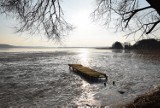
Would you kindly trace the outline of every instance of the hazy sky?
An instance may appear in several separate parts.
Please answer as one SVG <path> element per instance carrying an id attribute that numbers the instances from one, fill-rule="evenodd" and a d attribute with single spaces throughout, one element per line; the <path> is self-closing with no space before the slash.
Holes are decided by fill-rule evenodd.
<path id="1" fill-rule="evenodd" d="M 63 39 L 61 44 L 57 44 L 45 38 L 45 36 L 38 34 L 40 35 L 30 36 L 30 35 L 26 33 L 20 34 L 15 34 L 13 28 L 16 23 L 14 22 L 16 21 L 10 18 L 6 19 L 7 18 L 2 15 L 0 15 L 0 19 L 1 23 L 0 28 L 0 43 L 13 44 L 11 45 L 36 46 L 73 46 L 78 47 L 76 46 L 82 47 L 107 46 L 111 46 L 113 42 L 118 41 L 123 42 L 132 40 L 132 38 L 127 38 L 122 36 L 125 34 L 119 33 L 115 33 L 114 30 L 108 30 L 108 28 L 106 28 L 101 24 L 97 22 L 93 22 L 91 17 L 90 16 L 91 12 L 94 10 L 95 6 L 95 0 L 63 0 L 62 5 L 62 9 L 63 7 L 65 17 L 68 22 L 72 24 L 76 27 L 65 39 Z"/>

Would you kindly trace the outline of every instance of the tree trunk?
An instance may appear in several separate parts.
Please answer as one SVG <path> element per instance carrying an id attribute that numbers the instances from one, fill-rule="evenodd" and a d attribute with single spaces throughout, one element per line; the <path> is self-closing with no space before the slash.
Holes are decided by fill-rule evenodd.
<path id="1" fill-rule="evenodd" d="M 160 16 L 160 0 L 146 0 L 151 6 L 151 7 L 155 9 Z"/>

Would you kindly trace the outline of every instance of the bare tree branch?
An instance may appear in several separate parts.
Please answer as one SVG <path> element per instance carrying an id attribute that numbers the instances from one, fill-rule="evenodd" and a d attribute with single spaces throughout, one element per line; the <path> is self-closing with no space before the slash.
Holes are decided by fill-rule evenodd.
<path id="1" fill-rule="evenodd" d="M 134 10 L 127 12 L 126 12 L 123 14 L 122 15 L 130 14 L 128 18 L 122 20 L 124 20 L 125 23 L 126 21 L 125 28 L 129 25 L 128 24 L 132 18 L 136 13 L 141 11 L 147 9 L 151 8 L 151 6 L 147 6 L 149 7 L 146 7 Z"/>
<path id="2" fill-rule="evenodd" d="M 153 26 L 145 33 L 147 34 L 151 33 L 157 24 L 160 23 L 160 20 L 158 20 L 158 21 L 146 24 L 145 23 L 146 26 L 151 25 Z"/>
<path id="3" fill-rule="evenodd" d="M 60 4 L 60 0 L 1 0 L 0 3 L 0 11 L 1 13 L 5 13 L 7 15 L 11 15 L 15 16 L 18 20 L 20 24 L 15 28 L 17 28 L 17 32 L 21 32 L 28 31 L 31 33 L 38 33 L 38 32 L 46 34 L 46 35 L 48 38 L 49 39 L 58 40 L 62 37 L 61 36 L 67 35 L 69 31 L 73 29 L 73 26 L 65 21 L 63 17 L 63 11 Z"/>
<path id="4" fill-rule="evenodd" d="M 92 15 L 94 20 L 95 19 L 105 21 L 104 24 L 108 26 L 111 25 L 113 28 L 113 25 L 115 25 L 114 28 L 117 30 L 128 31 L 129 29 L 130 33 L 127 34 L 127 36 L 132 35 L 134 36 L 137 32 L 142 31 L 140 37 L 144 37 L 142 36 L 146 34 L 146 35 L 151 34 L 154 30 L 154 29 L 158 28 L 158 25 L 160 21 L 160 14 L 159 16 L 160 10 L 157 4 L 160 4 L 160 2 L 157 0 L 147 0 L 145 1 L 151 4 L 147 6 L 145 6 L 139 5 L 139 0 L 96 0 L 97 2 L 97 8 L 93 11 Z"/>
<path id="5" fill-rule="evenodd" d="M 67 22 L 64 18 L 63 10 L 62 9 L 60 0 L 1 0 L 0 3 L 0 12 L 5 14 L 8 15 L 12 15 L 17 18 L 18 22 L 19 20 L 20 25 L 17 26 L 17 32 L 22 32 L 27 31 L 31 33 L 35 33 L 39 32 L 47 35 L 48 39 L 55 39 L 59 40 L 62 36 L 67 35 L 69 31 L 73 29 L 73 26 Z M 159 9 L 160 4 L 159 0 L 144 0 L 150 4 L 149 6 L 139 6 L 139 0 L 96 0 L 97 6 L 97 7 L 92 14 L 92 15 L 95 21 L 96 20 L 103 19 L 105 25 L 111 25 L 111 26 L 115 25 L 115 29 L 124 31 L 126 30 L 130 30 L 130 31 L 129 35 L 137 32 L 142 31 L 142 35 L 147 34 L 147 35 L 152 33 L 160 27 L 158 25 L 160 21 L 160 7 Z"/>

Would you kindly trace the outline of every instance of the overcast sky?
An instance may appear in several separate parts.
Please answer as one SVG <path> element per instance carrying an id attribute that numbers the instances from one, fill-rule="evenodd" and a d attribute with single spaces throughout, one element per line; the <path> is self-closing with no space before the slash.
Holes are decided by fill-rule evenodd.
<path id="1" fill-rule="evenodd" d="M 63 0 L 62 3 L 62 9 L 63 7 L 65 17 L 67 21 L 75 26 L 75 29 L 64 39 L 63 39 L 61 44 L 58 44 L 51 41 L 45 38 L 45 36 L 39 34 L 39 35 L 30 36 L 30 35 L 26 33 L 20 34 L 15 34 L 13 28 L 15 24 L 15 20 L 14 20 L 4 17 L 4 15 L 0 15 L 0 19 L 1 23 L 0 28 L 0 43 L 4 43 L 14 45 L 33 46 L 57 46 L 82 47 L 86 47 L 105 46 L 110 46 L 116 41 L 125 42 L 127 41 L 132 42 L 133 39 L 124 37 L 124 33 L 115 33 L 113 29 L 112 30 L 107 28 L 98 22 L 93 22 L 91 16 L 90 18 L 91 11 L 92 13 L 95 7 L 95 0 Z"/>

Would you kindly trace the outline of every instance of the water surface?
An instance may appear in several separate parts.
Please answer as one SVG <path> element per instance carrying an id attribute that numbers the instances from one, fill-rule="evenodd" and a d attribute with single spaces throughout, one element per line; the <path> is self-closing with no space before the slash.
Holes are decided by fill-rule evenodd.
<path id="1" fill-rule="evenodd" d="M 134 51 L 112 50 L 88 49 L 83 48 L 65 49 L 59 49 L 4 49 L 0 49 L 0 107 L 47 107 L 84 106 L 111 106 L 134 98 L 138 95 L 143 93 L 148 90 L 153 88 L 159 84 L 160 80 L 160 51 Z M 71 64 L 72 63 L 76 63 L 84 65 L 96 70 L 107 74 L 109 79 L 105 87 L 103 81 L 97 82 L 89 82 L 78 75 L 70 71 L 67 64 Z M 124 94 L 119 94 L 120 90 L 124 92 Z M 115 85 L 113 85 L 113 81 L 115 81 Z"/>

